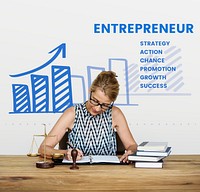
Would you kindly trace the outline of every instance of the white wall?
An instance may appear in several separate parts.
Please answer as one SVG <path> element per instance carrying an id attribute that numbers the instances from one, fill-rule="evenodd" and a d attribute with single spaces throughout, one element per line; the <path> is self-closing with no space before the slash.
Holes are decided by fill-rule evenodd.
<path id="1" fill-rule="evenodd" d="M 135 92 L 133 91 L 129 92 L 129 106 L 127 103 L 125 85 L 123 81 L 123 69 L 116 67 L 116 70 L 119 76 L 121 87 L 121 93 L 117 102 L 121 104 L 121 108 L 126 116 L 135 139 L 139 143 L 145 140 L 162 141 L 168 141 L 173 150 L 173 154 L 200 154 L 200 115 L 199 111 L 200 105 L 199 99 L 200 95 L 199 55 L 200 45 L 200 38 L 199 34 L 200 30 L 199 19 L 198 0 L 193 0 L 181 2 L 170 0 L 162 3 L 158 0 L 147 1 L 135 1 L 131 0 L 121 1 L 111 0 L 91 1 L 87 0 L 83 1 L 71 1 L 65 0 L 51 1 L 32 1 L 20 0 L 16 1 L 8 0 L 1 3 L 0 10 L 0 48 L 1 52 L 0 63 L 0 69 L 1 77 L 0 86 L 1 90 L 0 109 L 0 154 L 26 154 L 29 150 L 33 135 L 43 133 L 43 129 L 42 122 L 47 125 L 48 132 L 62 113 L 13 113 L 13 101 L 12 84 L 25 84 L 31 87 L 29 76 L 21 76 L 15 79 L 9 75 L 25 72 L 38 67 L 45 63 L 52 57 L 54 53 L 47 53 L 61 44 L 65 43 L 67 47 L 67 57 L 63 58 L 59 55 L 51 64 L 55 65 L 70 66 L 72 75 L 84 76 L 86 91 L 88 88 L 88 76 L 87 67 L 90 66 L 104 68 L 108 70 L 109 59 L 114 58 L 118 58 L 126 60 L 129 67 L 136 65 L 141 66 L 139 60 L 141 56 L 139 51 L 144 48 L 140 46 L 140 41 L 170 41 L 170 47 L 160 47 L 164 51 L 173 46 L 180 51 L 176 56 L 180 58 L 177 64 L 181 66 L 180 69 L 183 86 L 177 91 L 159 89 L 155 89 L 149 92 L 147 89 L 141 89 Z M 185 33 L 181 34 L 176 33 L 162 34 L 157 33 L 147 34 L 142 33 L 134 34 L 94 34 L 93 29 L 94 23 L 171 23 L 192 23 L 194 26 L 194 33 L 190 34 Z M 74 101 L 83 100 L 82 95 L 78 96 L 77 90 L 83 91 L 83 87 L 76 84 L 77 88 L 73 87 L 74 97 Z M 51 75 L 49 68 L 45 68 L 34 73 Z M 37 138 L 38 146 L 41 138 Z M 129 79 L 131 82 L 131 76 L 130 74 Z M 98 71 L 94 70 L 94 74 Z"/>

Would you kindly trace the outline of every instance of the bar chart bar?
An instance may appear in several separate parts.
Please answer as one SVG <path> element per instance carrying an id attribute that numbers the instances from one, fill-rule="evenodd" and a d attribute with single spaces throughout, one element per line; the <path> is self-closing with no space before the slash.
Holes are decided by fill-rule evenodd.
<path id="1" fill-rule="evenodd" d="M 31 112 L 30 101 L 30 97 L 29 93 L 28 86 L 23 84 L 14 84 L 12 85 L 13 97 L 13 112 L 16 113 L 27 113 Z"/>
<path id="2" fill-rule="evenodd" d="M 120 89 L 118 98 L 117 99 L 116 104 L 129 104 L 129 92 L 128 75 L 128 63 L 126 59 L 122 59 L 112 58 L 113 59 L 109 59 L 109 70 L 110 70 L 114 71 L 117 75 L 118 76 L 117 78 L 120 85 Z"/>
<path id="3" fill-rule="evenodd" d="M 52 96 L 53 108 L 53 112 L 64 112 L 65 110 L 73 105 L 72 96 L 71 76 L 70 68 L 69 66 L 52 66 Z"/>
<path id="4" fill-rule="evenodd" d="M 104 67 L 100 67 L 88 66 L 87 69 L 88 83 L 88 89 L 89 89 L 93 81 L 97 76 L 100 72 L 105 71 L 105 68 Z"/>
<path id="5" fill-rule="evenodd" d="M 73 102 L 74 104 L 81 103 L 85 102 L 86 100 L 86 90 L 84 77 L 79 75 L 71 75 L 72 87 L 73 98 Z"/>
<path id="6" fill-rule="evenodd" d="M 42 75 L 31 75 L 32 92 L 33 104 L 33 112 L 37 113 L 40 112 L 49 112 L 49 89 L 48 76 Z"/>

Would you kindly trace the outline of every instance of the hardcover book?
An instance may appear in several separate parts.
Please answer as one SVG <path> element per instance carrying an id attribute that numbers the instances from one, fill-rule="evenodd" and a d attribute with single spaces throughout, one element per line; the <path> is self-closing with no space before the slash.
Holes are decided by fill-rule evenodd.
<path id="1" fill-rule="evenodd" d="M 128 156 L 128 160 L 133 161 L 148 161 L 157 162 L 165 157 L 162 156 L 158 157 L 153 156 L 155 157 L 151 156 L 139 156 L 135 154 L 131 154 L 129 155 Z"/>
<path id="2" fill-rule="evenodd" d="M 157 162 L 138 162 L 140 161 L 136 162 L 135 163 L 135 167 L 138 168 L 163 168 L 163 161 L 161 160 Z"/>
<path id="3" fill-rule="evenodd" d="M 168 146 L 168 143 L 166 142 L 154 142 L 146 141 L 148 142 L 143 142 L 137 146 L 139 147 L 137 148 L 138 152 L 139 150 L 142 151 L 165 151 Z"/>
<path id="4" fill-rule="evenodd" d="M 166 147 L 168 148 L 164 151 L 138 151 L 137 150 L 136 155 L 143 156 L 165 156 L 166 157 L 167 155 L 168 157 L 171 152 L 171 147 Z"/>

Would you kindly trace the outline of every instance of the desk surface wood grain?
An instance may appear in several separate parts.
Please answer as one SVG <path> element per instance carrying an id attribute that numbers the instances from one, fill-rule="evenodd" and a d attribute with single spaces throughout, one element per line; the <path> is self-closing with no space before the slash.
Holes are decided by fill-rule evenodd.
<path id="1" fill-rule="evenodd" d="M 161 169 L 152 169 L 136 168 L 132 165 L 79 165 L 79 170 L 73 170 L 69 169 L 70 165 L 58 165 L 50 169 L 42 169 L 36 168 L 35 164 L 38 160 L 38 157 L 16 156 L 0 156 L 0 191 L 21 191 L 19 192 L 28 191 L 74 191 L 78 190 L 83 191 L 126 191 L 157 192 L 170 191 L 181 192 L 200 191 L 200 155 L 172 155 L 164 159 L 164 167 Z"/>

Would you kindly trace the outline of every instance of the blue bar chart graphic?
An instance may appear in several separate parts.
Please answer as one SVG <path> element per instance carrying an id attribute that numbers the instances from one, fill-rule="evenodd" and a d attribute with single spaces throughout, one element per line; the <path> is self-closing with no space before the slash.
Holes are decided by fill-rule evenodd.
<path id="1" fill-rule="evenodd" d="M 71 80 L 70 67 L 68 66 L 52 66 L 52 85 L 51 83 L 52 91 L 52 109 L 49 108 L 49 96 L 50 92 L 49 89 L 50 85 L 48 76 L 42 75 L 36 75 L 32 74 L 30 75 L 32 91 L 31 94 L 27 85 L 19 84 L 14 84 L 12 85 L 13 97 L 13 113 L 48 113 L 52 112 L 54 113 L 59 112 L 57 113 L 62 112 L 67 108 L 73 105 L 72 98 L 71 84 Z M 32 95 L 32 106 L 31 104 L 31 100 L 30 95 Z"/>
<path id="2" fill-rule="evenodd" d="M 167 72 L 165 75 L 169 78 L 164 82 L 169 84 L 169 87 L 159 94 L 156 89 L 151 89 L 141 90 L 139 86 L 141 82 L 139 68 L 148 65 L 140 65 L 136 63 L 128 64 L 128 60 L 123 58 L 109 58 L 108 61 L 107 67 L 87 66 L 87 84 L 84 76 L 73 74 L 72 75 L 70 66 L 56 65 L 54 64 L 54 60 L 59 56 L 66 59 L 66 44 L 64 43 L 50 51 L 50 54 L 54 53 L 54 55 L 46 62 L 37 68 L 24 72 L 12 75 L 9 76 L 12 78 L 25 77 L 29 79 L 31 82 L 26 84 L 22 83 L 18 83 L 12 84 L 13 104 L 13 109 L 12 113 L 62 113 L 68 108 L 77 103 L 85 102 L 89 96 L 89 93 L 86 89 L 86 84 L 89 88 L 94 79 L 101 71 L 110 70 L 115 71 L 118 77 L 117 76 L 120 86 L 119 96 L 115 102 L 115 105 L 130 106 L 139 106 L 134 101 L 135 96 L 142 95 L 148 96 L 153 95 L 166 95 L 170 96 L 177 95 L 190 95 L 189 93 L 179 92 L 184 84 L 181 70 L 177 70 L 176 73 Z M 166 51 L 166 67 L 173 65 L 177 67 L 177 69 L 181 68 L 180 59 L 181 57 L 179 56 L 180 50 L 177 50 L 173 47 Z M 50 70 L 50 74 L 43 73 L 42 70 L 48 66 Z M 150 74 L 153 75 L 157 73 L 153 72 Z M 150 84 L 155 81 L 149 81 Z M 151 55 L 146 56 L 151 58 Z"/>
<path id="3" fill-rule="evenodd" d="M 12 84 L 13 102 L 13 112 L 9 113 L 61 113 L 69 107 L 73 105 L 72 93 L 71 72 L 69 66 L 61 66 L 51 65 L 51 75 L 47 75 L 35 74 L 45 68 L 49 65 L 61 54 L 62 58 L 66 58 L 66 44 L 61 44 L 61 45 L 49 52 L 50 53 L 56 52 L 55 53 L 52 58 L 42 65 L 32 70 L 17 74 L 13 75 L 9 75 L 13 78 L 16 78 L 25 76 L 29 76 L 30 80 L 31 88 L 24 84 Z M 51 104 L 50 101 L 50 87 L 52 93 L 51 100 Z"/>

